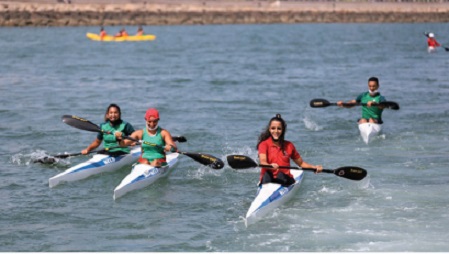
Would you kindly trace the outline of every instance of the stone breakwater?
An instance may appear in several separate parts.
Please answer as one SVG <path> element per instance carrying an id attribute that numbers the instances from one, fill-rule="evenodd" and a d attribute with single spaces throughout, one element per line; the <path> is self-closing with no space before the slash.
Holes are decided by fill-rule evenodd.
<path id="1" fill-rule="evenodd" d="M 0 26 L 8 27 L 19 26 L 67 26 L 154 25 L 229 24 L 306 23 L 368 23 L 391 22 L 449 22 L 449 3 L 376 3 L 321 2 L 243 1 L 200 1 L 192 2 L 186 1 L 178 2 L 170 1 L 159 3 L 133 3 L 125 2 L 112 4 L 100 3 L 29 3 L 0 1 Z"/>

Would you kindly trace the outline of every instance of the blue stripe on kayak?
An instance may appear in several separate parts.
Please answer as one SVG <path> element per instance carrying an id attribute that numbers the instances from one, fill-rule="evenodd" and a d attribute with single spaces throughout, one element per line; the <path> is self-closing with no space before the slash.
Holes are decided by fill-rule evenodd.
<path id="1" fill-rule="evenodd" d="M 79 172 L 85 170 L 93 168 L 98 168 L 104 166 L 108 164 L 112 164 L 110 163 L 112 162 L 106 163 L 107 160 L 111 158 L 115 158 L 114 162 L 111 163 L 115 163 L 118 162 L 128 155 L 123 155 L 115 157 L 110 156 L 106 157 L 99 162 L 92 163 L 83 167 L 77 169 L 69 173 L 71 174 Z"/>
<path id="2" fill-rule="evenodd" d="M 295 179 L 296 181 L 297 182 L 293 185 L 288 186 L 290 187 L 285 187 L 281 186 L 256 209 L 255 212 L 259 210 L 265 206 L 281 198 L 285 195 L 290 192 L 293 187 L 301 180 L 304 174 L 303 172 L 299 177 Z M 284 189 L 288 189 L 282 194 L 281 195 L 281 190 Z M 263 187 L 258 187 L 261 188 Z"/>

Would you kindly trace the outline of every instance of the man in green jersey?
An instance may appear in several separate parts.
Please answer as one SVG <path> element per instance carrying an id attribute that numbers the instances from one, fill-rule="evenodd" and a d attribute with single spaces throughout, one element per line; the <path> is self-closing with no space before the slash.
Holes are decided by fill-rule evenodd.
<path id="1" fill-rule="evenodd" d="M 350 108 L 360 103 L 362 104 L 362 117 L 358 121 L 358 123 L 376 123 L 383 124 L 382 117 L 381 118 L 384 107 L 385 106 L 377 105 L 381 102 L 385 102 L 386 100 L 378 91 L 379 85 L 379 81 L 377 77 L 370 77 L 368 81 L 368 91 L 360 94 L 355 100 L 352 100 L 345 103 L 342 101 L 338 101 L 337 104 L 338 106 L 343 107 Z"/>

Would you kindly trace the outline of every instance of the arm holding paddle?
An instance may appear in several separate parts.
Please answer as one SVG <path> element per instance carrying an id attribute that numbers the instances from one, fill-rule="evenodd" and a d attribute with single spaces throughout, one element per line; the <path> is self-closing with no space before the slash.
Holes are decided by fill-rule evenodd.
<path id="1" fill-rule="evenodd" d="M 85 155 L 90 153 L 93 150 L 100 146 L 102 142 L 102 140 L 99 140 L 97 137 L 89 146 L 81 151 L 81 154 Z"/>
<path id="2" fill-rule="evenodd" d="M 306 162 L 300 157 L 300 158 L 292 160 L 300 167 L 303 168 L 311 168 L 315 169 L 315 173 L 321 173 L 323 169 L 322 165 L 313 165 Z"/>
<path id="3" fill-rule="evenodd" d="M 368 101 L 367 103 L 363 105 L 362 103 L 356 101 L 356 100 L 352 100 L 347 102 L 346 103 L 342 101 L 338 101 L 336 104 L 338 105 L 336 106 L 347 108 L 351 108 L 355 106 L 361 105 L 369 107 L 378 107 L 379 109 L 383 109 L 386 107 L 382 102 L 378 103 L 372 101 Z"/>
<path id="4" fill-rule="evenodd" d="M 300 167 L 309 168 L 313 168 L 315 169 L 315 173 L 319 173 L 322 171 L 323 167 L 320 165 L 315 166 L 306 162 L 300 157 L 292 160 Z M 266 154 L 259 154 L 259 160 L 261 165 L 269 165 L 275 171 L 279 170 L 280 166 L 276 163 L 268 163 Z"/>
<path id="5" fill-rule="evenodd" d="M 342 101 L 338 101 L 336 104 L 338 105 L 336 106 L 347 108 L 351 108 L 357 105 L 356 102 L 356 100 L 352 100 L 347 102 L 346 103 Z"/>

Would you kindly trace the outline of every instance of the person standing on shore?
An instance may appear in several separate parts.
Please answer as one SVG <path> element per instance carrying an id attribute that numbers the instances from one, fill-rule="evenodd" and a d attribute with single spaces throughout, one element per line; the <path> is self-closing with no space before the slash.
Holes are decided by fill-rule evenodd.
<path id="1" fill-rule="evenodd" d="M 429 33 L 425 35 L 429 38 L 427 38 L 428 49 L 428 53 L 432 53 L 435 52 L 437 47 L 441 46 L 437 41 L 433 33 Z"/>

